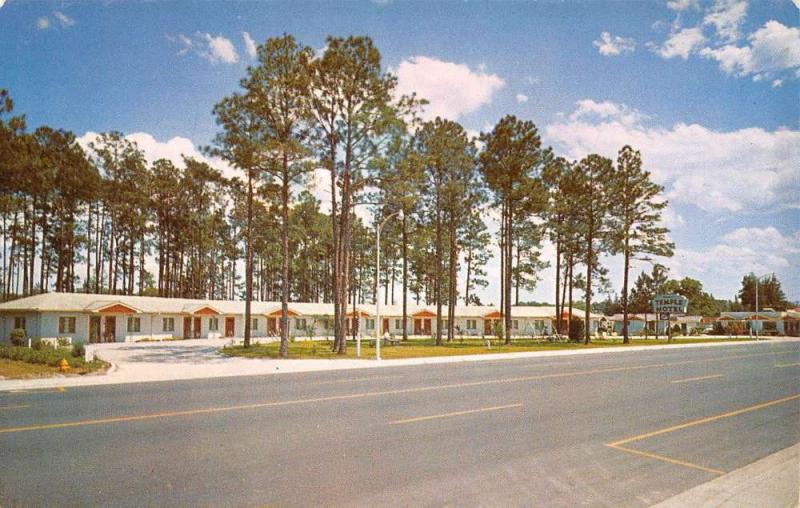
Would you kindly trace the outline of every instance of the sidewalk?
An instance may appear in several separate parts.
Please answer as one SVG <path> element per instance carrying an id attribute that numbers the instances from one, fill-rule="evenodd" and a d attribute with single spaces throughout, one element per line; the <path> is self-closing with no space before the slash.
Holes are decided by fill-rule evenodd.
<path id="1" fill-rule="evenodd" d="M 225 339 L 199 339 L 168 342 L 152 342 L 105 344 L 101 346 L 89 346 L 88 354 L 96 353 L 99 358 L 112 363 L 111 369 L 105 374 L 80 376 L 60 376 L 38 379 L 0 380 L 0 391 L 114 384 L 273 374 L 281 373 L 389 367 L 413 365 L 505 360 L 504 359 L 602 354 L 620 354 L 668 349 L 759 345 L 767 342 L 704 343 L 692 344 L 618 347 L 586 349 L 418 358 L 389 360 L 359 359 L 283 360 L 228 357 L 219 354 L 218 350 L 230 341 Z M 768 343 L 795 342 L 800 338 L 772 339 Z"/>
<path id="2" fill-rule="evenodd" d="M 800 507 L 800 443 L 759 460 L 751 464 L 698 486 L 658 504 L 653 508 L 680 508 L 688 506 L 709 508 L 714 507 L 726 508 L 743 507 L 759 508 L 764 507 Z"/>

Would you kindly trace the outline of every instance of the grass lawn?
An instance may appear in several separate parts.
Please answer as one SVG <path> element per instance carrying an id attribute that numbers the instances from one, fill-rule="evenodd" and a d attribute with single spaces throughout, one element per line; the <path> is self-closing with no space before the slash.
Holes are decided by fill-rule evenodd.
<path id="1" fill-rule="evenodd" d="M 398 345 L 381 347 L 381 356 L 385 359 L 395 359 L 425 357 L 466 355 L 572 349 L 611 347 L 628 347 L 622 343 L 622 339 L 607 339 L 592 341 L 588 346 L 581 343 L 548 343 L 533 339 L 514 339 L 511 345 L 503 345 L 495 339 L 492 343 L 491 349 L 487 349 L 485 342 L 475 338 L 462 340 L 457 339 L 441 346 L 434 346 L 434 339 L 411 339 Z M 356 358 L 356 346 L 354 341 L 347 341 L 347 355 L 339 356 L 331 352 L 331 343 L 324 341 L 304 341 L 289 343 L 289 359 L 323 359 Z M 248 358 L 278 358 L 279 343 L 253 345 L 249 349 L 242 346 L 227 346 L 221 349 L 221 353 L 228 356 L 236 356 Z M 677 344 L 716 342 L 747 341 L 752 339 L 746 338 L 729 339 L 725 338 L 690 338 L 673 338 L 672 343 Z M 667 345 L 666 339 L 632 339 L 631 345 Z M 361 358 L 375 358 L 375 348 L 368 345 L 370 340 L 362 340 Z"/>
<path id="2" fill-rule="evenodd" d="M 58 367 L 49 366 L 45 364 L 31 363 L 3 358 L 0 358 L 0 379 L 18 379 L 31 378 L 50 377 L 61 374 Z M 84 375 L 93 372 L 104 370 L 108 367 L 107 363 L 97 360 L 98 361 L 86 362 L 83 366 L 71 368 L 66 375 Z"/>

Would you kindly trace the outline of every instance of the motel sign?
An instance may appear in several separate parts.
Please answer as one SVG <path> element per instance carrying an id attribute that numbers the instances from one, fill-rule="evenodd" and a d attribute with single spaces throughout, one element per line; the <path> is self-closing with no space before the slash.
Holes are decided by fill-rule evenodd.
<path id="1" fill-rule="evenodd" d="M 661 316 L 660 319 L 664 319 L 668 320 L 670 315 L 678 315 L 686 313 L 688 305 L 688 299 L 682 295 L 676 294 L 664 294 L 660 295 L 657 295 L 653 298 L 652 303 L 654 312 Z"/>

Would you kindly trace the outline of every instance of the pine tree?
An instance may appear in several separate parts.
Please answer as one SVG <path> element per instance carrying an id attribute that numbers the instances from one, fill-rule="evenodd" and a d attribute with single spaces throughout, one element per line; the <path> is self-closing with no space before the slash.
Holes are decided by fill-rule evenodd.
<path id="1" fill-rule="evenodd" d="M 629 343 L 628 324 L 629 275 L 630 261 L 638 256 L 669 256 L 673 254 L 674 244 L 667 239 L 668 229 L 659 225 L 662 218 L 661 213 L 668 203 L 660 199 L 663 187 L 652 182 L 650 173 L 642 169 L 641 154 L 626 145 L 620 150 L 615 170 L 609 184 L 609 196 L 613 202 L 612 218 L 609 228 L 608 240 L 610 254 L 622 253 L 624 261 L 623 268 L 623 284 L 621 298 L 623 313 L 623 343 Z"/>

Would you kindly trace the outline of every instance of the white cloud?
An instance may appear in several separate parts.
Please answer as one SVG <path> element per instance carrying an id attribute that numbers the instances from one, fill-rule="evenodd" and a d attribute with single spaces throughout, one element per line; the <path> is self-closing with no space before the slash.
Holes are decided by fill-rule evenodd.
<path id="1" fill-rule="evenodd" d="M 526 95 L 521 93 L 517 93 L 515 98 L 518 103 L 523 104 L 521 103 L 526 103 L 529 99 L 530 98 Z"/>
<path id="2" fill-rule="evenodd" d="M 598 102 L 590 99 L 585 99 L 576 102 L 576 106 L 574 111 L 569 116 L 569 121 L 602 120 L 609 120 L 618 121 L 625 125 L 634 125 L 647 117 L 636 110 L 635 110 L 623 104 L 619 104 L 609 101 Z"/>
<path id="3" fill-rule="evenodd" d="M 678 123 L 670 128 L 645 126 L 638 119 L 647 117 L 621 104 L 584 100 L 577 103 L 576 110 L 563 120 L 544 129 L 546 142 L 553 145 L 557 151 L 572 159 L 579 159 L 591 152 L 614 158 L 621 147 L 628 144 L 641 151 L 645 167 L 653 173 L 654 179 L 666 187 L 667 198 L 672 202 L 686 203 L 714 213 L 729 211 L 741 213 L 800 208 L 800 182 L 797 178 L 797 162 L 800 158 L 800 131 L 781 129 L 770 131 L 759 128 L 748 128 L 727 132 L 719 132 L 697 124 Z"/>
<path id="4" fill-rule="evenodd" d="M 778 88 L 782 86 L 784 81 L 781 79 L 780 79 L 773 80 L 771 87 L 773 88 Z"/>
<path id="5" fill-rule="evenodd" d="M 191 51 L 213 64 L 220 63 L 232 64 L 239 62 L 239 56 L 232 42 L 228 39 L 221 35 L 216 36 L 203 32 L 196 32 L 192 38 L 180 33 L 176 36 L 166 36 L 169 40 L 178 44 L 180 48 L 177 54 L 181 57 Z"/>
<path id="6" fill-rule="evenodd" d="M 50 26 L 50 21 L 48 17 L 41 17 L 37 18 L 36 23 L 37 29 L 41 30 L 45 30 L 49 28 Z"/>
<path id="7" fill-rule="evenodd" d="M 679 57 L 686 60 L 691 53 L 696 52 L 699 48 L 705 44 L 707 40 L 699 26 L 692 28 L 686 28 L 672 32 L 669 38 L 660 46 L 652 43 L 648 43 L 648 47 L 663 58 L 668 59 Z"/>
<path id="8" fill-rule="evenodd" d="M 75 25 L 75 20 L 67 15 L 60 11 L 53 11 L 53 15 L 59 22 L 64 28 L 69 27 Z"/>
<path id="9" fill-rule="evenodd" d="M 734 246 L 747 244 L 756 245 L 768 245 L 772 251 L 778 254 L 800 254 L 800 230 L 793 236 L 785 236 L 773 226 L 769 226 L 764 228 L 753 227 L 745 228 L 738 228 L 724 235 L 722 239 L 726 243 Z"/>
<path id="10" fill-rule="evenodd" d="M 733 296 L 726 293 L 737 287 L 744 275 L 751 272 L 759 274 L 776 273 L 789 297 L 796 295 L 800 278 L 797 271 L 793 269 L 800 260 L 800 231 L 796 231 L 793 235 L 784 235 L 773 226 L 762 227 L 738 228 L 723 235 L 720 241 L 710 247 L 702 249 L 676 248 L 674 257 L 665 260 L 664 264 L 670 268 L 670 276 L 674 278 L 692 276 L 702 280 L 706 289 L 714 292 L 716 296 L 729 298 Z"/>
<path id="11" fill-rule="evenodd" d="M 527 84 L 532 86 L 537 85 L 541 83 L 541 78 L 535 77 L 530 75 L 526 77 L 526 82 Z"/>
<path id="12" fill-rule="evenodd" d="M 453 120 L 472 112 L 491 102 L 494 94 L 505 86 L 505 81 L 497 75 L 488 73 L 484 70 L 473 71 L 467 65 L 444 61 L 425 56 L 415 56 L 401 61 L 394 73 L 398 79 L 397 94 L 410 94 L 415 91 L 418 96 L 430 101 L 422 115 L 426 120 L 439 116 Z"/>
<path id="13" fill-rule="evenodd" d="M 690 8 L 699 8 L 698 0 L 669 0 L 667 3 L 667 8 L 674 11 L 684 11 Z"/>
<path id="14" fill-rule="evenodd" d="M 604 56 L 616 56 L 625 53 L 630 53 L 635 50 L 636 44 L 633 38 L 626 38 L 618 36 L 613 36 L 608 32 L 602 32 L 600 39 L 592 42 L 598 49 L 599 53 Z"/>
<path id="15" fill-rule="evenodd" d="M 729 45 L 714 49 L 710 48 L 705 48 L 700 52 L 701 56 L 716 60 L 721 68 L 725 73 L 739 76 L 756 75 L 764 73 L 773 73 L 785 70 L 794 69 L 800 70 L 800 29 L 795 27 L 788 27 L 776 21 L 770 20 L 748 37 L 749 45 L 741 47 Z"/>
<path id="16" fill-rule="evenodd" d="M 735 42 L 739 37 L 739 30 L 741 25 L 746 17 L 747 9 L 747 0 L 716 0 L 714 4 L 709 10 L 703 20 L 703 25 L 710 25 L 714 27 L 718 37 L 724 41 L 730 43 Z"/>
<path id="17" fill-rule="evenodd" d="M 257 54 L 257 46 L 254 40 L 249 33 L 245 31 L 242 34 L 244 42 L 246 52 L 250 58 L 255 58 Z"/>
<path id="18" fill-rule="evenodd" d="M 202 33 L 200 37 L 204 38 L 207 44 L 207 50 L 199 53 L 212 63 L 216 63 L 220 62 L 230 64 L 238 62 L 239 58 L 236 49 L 230 40 L 222 36 L 213 36 L 207 33 Z"/>
<path id="19" fill-rule="evenodd" d="M 148 164 L 152 164 L 155 160 L 162 159 L 170 160 L 176 167 L 184 168 L 183 156 L 190 157 L 209 164 L 220 171 L 228 178 L 235 176 L 239 173 L 222 159 L 206 157 L 194 144 L 190 139 L 180 136 L 176 136 L 166 141 L 159 141 L 149 133 L 143 132 L 136 132 L 124 136 L 128 140 L 134 142 L 143 153 Z M 100 134 L 89 131 L 78 137 L 77 141 L 84 150 L 89 150 L 89 143 L 94 142 Z"/>

